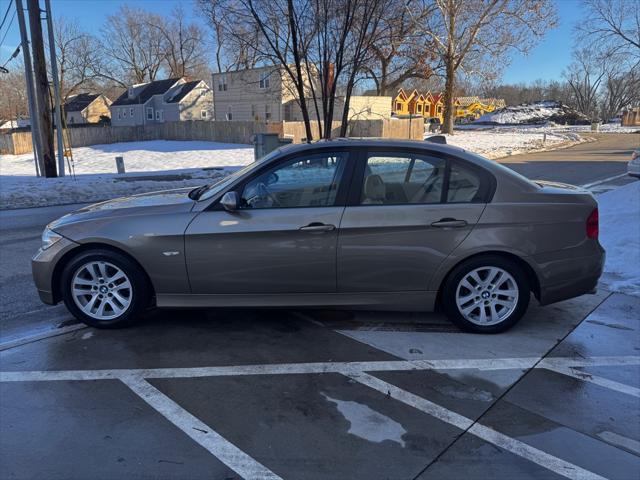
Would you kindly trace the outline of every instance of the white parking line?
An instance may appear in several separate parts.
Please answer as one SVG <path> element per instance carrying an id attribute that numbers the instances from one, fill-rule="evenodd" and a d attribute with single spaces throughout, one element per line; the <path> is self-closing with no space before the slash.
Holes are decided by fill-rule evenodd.
<path id="1" fill-rule="evenodd" d="M 585 184 L 581 185 L 581 187 L 587 189 L 602 184 L 622 178 L 627 176 L 627 173 L 624 173 L 613 176 L 600 180 Z"/>
<path id="2" fill-rule="evenodd" d="M 268 480 L 283 480 L 277 475 L 248 455 L 179 405 L 146 381 L 139 377 L 122 377 L 121 380 L 135 393 L 154 409 L 227 466 L 245 479 Z"/>
<path id="3" fill-rule="evenodd" d="M 442 421 L 455 426 L 485 441 L 535 463 L 555 473 L 574 480 L 604 480 L 606 478 L 549 454 L 518 440 L 503 434 L 489 427 L 476 423 L 471 419 L 451 411 L 443 407 L 366 373 L 361 373 L 348 376 L 358 382 L 393 398 L 403 403 L 435 417 Z"/>
<path id="4" fill-rule="evenodd" d="M 571 367 L 553 367 L 547 366 L 546 369 L 563 375 L 570 376 L 579 380 L 591 383 L 632 396 L 640 398 L 640 389 L 635 387 L 631 386 L 596 375 Z"/>
<path id="5" fill-rule="evenodd" d="M 47 338 L 63 335 L 80 329 L 89 328 L 83 324 L 75 324 L 64 327 L 52 329 L 48 329 L 42 332 L 6 341 L 0 343 L 0 351 L 12 348 L 29 343 Z"/>
<path id="6" fill-rule="evenodd" d="M 346 375 L 359 372 L 425 370 L 465 369 L 494 370 L 530 368 L 539 359 L 535 358 L 513 358 L 497 359 L 458 359 L 406 361 L 338 362 L 299 363 L 183 368 L 87 370 L 45 371 L 30 371 L 0 372 L 0 382 L 49 381 L 93 380 L 116 379 L 131 376 L 146 378 L 187 378 L 256 375 L 320 374 L 325 373 L 338 373 Z M 605 356 L 588 358 L 558 357 L 552 359 L 548 362 L 542 361 L 536 368 L 560 367 L 640 365 L 640 356 L 629 356 L 613 357 Z"/>

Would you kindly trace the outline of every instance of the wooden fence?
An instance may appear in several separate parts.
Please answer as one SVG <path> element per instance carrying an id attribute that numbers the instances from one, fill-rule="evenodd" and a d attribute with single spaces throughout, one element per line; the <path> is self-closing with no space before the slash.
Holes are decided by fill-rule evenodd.
<path id="1" fill-rule="evenodd" d="M 303 122 L 203 121 L 186 121 L 128 127 L 118 127 L 97 125 L 69 128 L 70 147 L 152 140 L 194 140 L 230 143 L 250 144 L 255 133 L 276 133 L 293 138 L 295 143 L 301 142 L 306 136 Z M 424 128 L 422 121 L 404 119 L 354 120 L 349 123 L 348 137 L 369 137 L 411 139 L 422 139 Z M 0 154 L 22 154 L 32 152 L 31 131 L 22 129 L 0 135 Z M 340 128 L 340 122 L 332 122 L 332 137 L 338 137 Z M 312 122 L 312 133 L 316 139 L 319 135 L 318 122 Z"/>

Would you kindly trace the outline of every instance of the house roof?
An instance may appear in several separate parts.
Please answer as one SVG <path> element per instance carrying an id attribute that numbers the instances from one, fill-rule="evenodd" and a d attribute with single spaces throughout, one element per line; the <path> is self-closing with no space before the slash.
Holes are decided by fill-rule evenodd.
<path id="1" fill-rule="evenodd" d="M 477 96 L 469 96 L 465 97 L 458 97 L 455 99 L 459 102 L 460 106 L 468 106 L 472 104 L 480 101 L 479 97 Z"/>
<path id="2" fill-rule="evenodd" d="M 202 81 L 197 80 L 195 81 L 191 81 L 177 86 L 171 96 L 167 99 L 167 103 L 178 103 L 187 95 Z"/>
<path id="3" fill-rule="evenodd" d="M 88 106 L 95 100 L 100 96 L 100 94 L 82 93 L 73 96 L 68 99 L 64 106 L 64 110 L 67 112 L 79 112 L 83 110 Z"/>
<path id="4" fill-rule="evenodd" d="M 150 82 L 141 88 L 133 98 L 129 98 L 128 91 L 126 91 L 116 100 L 112 104 L 112 106 L 130 105 L 137 104 L 145 104 L 152 96 L 166 93 L 174 84 L 180 80 L 180 78 L 171 78 L 167 79 Z"/>

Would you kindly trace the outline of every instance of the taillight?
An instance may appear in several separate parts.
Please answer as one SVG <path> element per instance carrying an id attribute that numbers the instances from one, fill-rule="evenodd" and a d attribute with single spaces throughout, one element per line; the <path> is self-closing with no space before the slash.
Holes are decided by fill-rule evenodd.
<path id="1" fill-rule="evenodd" d="M 591 212 L 591 213 L 587 219 L 586 224 L 586 233 L 588 238 L 597 239 L 599 234 L 599 218 L 598 207 Z"/>

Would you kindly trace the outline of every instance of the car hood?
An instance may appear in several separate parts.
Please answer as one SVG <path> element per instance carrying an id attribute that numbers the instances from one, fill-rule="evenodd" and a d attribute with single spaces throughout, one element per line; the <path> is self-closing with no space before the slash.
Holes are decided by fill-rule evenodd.
<path id="1" fill-rule="evenodd" d="M 184 212 L 190 211 L 195 203 L 187 194 L 194 188 L 181 188 L 154 192 L 118 198 L 86 206 L 62 217 L 49 224 L 48 227 L 54 230 L 68 224 L 116 216 L 121 217 L 125 215 L 142 215 L 163 213 Z"/>

